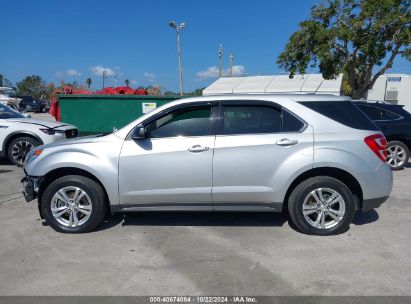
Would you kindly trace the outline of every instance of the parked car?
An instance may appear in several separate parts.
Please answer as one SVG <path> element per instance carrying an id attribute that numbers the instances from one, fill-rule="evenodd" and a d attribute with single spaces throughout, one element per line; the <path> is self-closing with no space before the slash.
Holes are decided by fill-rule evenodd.
<path id="1" fill-rule="evenodd" d="M 370 102 L 358 101 L 354 103 L 381 129 L 388 142 L 387 149 L 387 156 L 386 160 L 393 170 L 398 170 L 403 169 L 408 162 L 410 156 L 411 140 L 411 114 L 405 110 L 403 105 L 399 105 L 377 102 Z"/>
<path id="2" fill-rule="evenodd" d="M 54 142 L 63 139 L 77 137 L 78 135 L 78 131 L 74 126 L 62 123 L 37 120 L 28 118 L 18 112 L 13 110 L 5 105 L 0 105 L 0 156 L 8 157 L 13 164 L 21 166 L 25 160 L 26 156 L 33 147 Z"/>
<path id="3" fill-rule="evenodd" d="M 3 104 L 8 106 L 12 108 L 13 109 L 18 109 L 19 104 L 21 101 L 21 99 L 12 97 L 10 96 L 14 89 L 10 87 L 0 87 L 0 104 Z"/>
<path id="4" fill-rule="evenodd" d="M 15 96 L 21 99 L 21 101 L 19 105 L 20 110 L 28 112 L 41 112 L 42 106 L 40 102 L 35 100 L 32 96 Z"/>
<path id="5" fill-rule="evenodd" d="M 40 103 L 40 112 L 45 113 L 49 111 L 50 107 L 50 102 L 45 100 L 41 100 L 37 101 Z"/>
<path id="6" fill-rule="evenodd" d="M 392 186 L 392 171 L 385 162 L 386 140 L 378 128 L 350 101 L 343 97 L 298 95 L 233 95 L 181 99 L 171 102 L 152 111 L 114 133 L 44 145 L 29 152 L 24 167 L 26 175 L 23 181 L 25 197 L 28 202 L 38 197 L 40 215 L 56 231 L 73 233 L 91 231 L 101 223 L 107 211 L 114 212 L 143 211 L 288 211 L 292 222 L 301 232 L 325 236 L 347 230 L 356 210 L 367 211 L 381 205 L 389 196 Z"/>

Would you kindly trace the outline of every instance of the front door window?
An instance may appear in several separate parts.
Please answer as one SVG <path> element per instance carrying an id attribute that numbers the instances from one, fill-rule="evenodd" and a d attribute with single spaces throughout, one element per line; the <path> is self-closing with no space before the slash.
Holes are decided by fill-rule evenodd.
<path id="1" fill-rule="evenodd" d="M 154 138 L 175 137 L 182 136 L 186 137 L 191 136 L 203 136 L 210 135 L 211 107 L 206 105 L 205 107 L 185 108 L 169 113 L 146 126 L 146 133 L 149 138 Z"/>

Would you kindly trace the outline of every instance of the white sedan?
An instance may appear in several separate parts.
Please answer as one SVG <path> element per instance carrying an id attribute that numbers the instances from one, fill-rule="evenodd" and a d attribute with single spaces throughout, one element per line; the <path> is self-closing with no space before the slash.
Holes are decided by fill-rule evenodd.
<path id="1" fill-rule="evenodd" d="M 8 157 L 13 164 L 20 166 L 24 163 L 25 158 L 30 149 L 36 146 L 50 143 L 78 136 L 78 131 L 75 126 L 58 122 L 37 120 L 26 117 L 16 111 L 5 105 L 0 104 L 0 156 Z"/>

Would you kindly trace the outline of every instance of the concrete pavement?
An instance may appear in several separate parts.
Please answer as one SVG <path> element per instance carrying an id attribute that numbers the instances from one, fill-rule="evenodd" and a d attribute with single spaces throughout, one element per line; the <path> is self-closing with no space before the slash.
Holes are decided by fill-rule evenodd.
<path id="1" fill-rule="evenodd" d="M 375 211 L 357 215 L 349 231 L 341 235 L 329 237 L 319 237 L 303 235 L 291 228 L 283 215 L 266 213 L 139 213 L 114 216 L 95 232 L 81 235 L 70 235 L 57 233 L 48 226 L 43 226 L 38 214 L 35 202 L 27 204 L 21 196 L 21 186 L 19 182 L 23 175 L 22 169 L 11 165 L 2 158 L 0 167 L 0 295 L 411 295 L 411 189 L 409 185 L 411 169 L 394 172 L 395 183 L 393 192 L 388 202 Z"/>
<path id="2" fill-rule="evenodd" d="M 308 236 L 297 232 L 289 225 L 286 217 L 280 214 L 262 213 L 141 213 L 117 215 L 107 221 L 95 232 L 79 235 L 61 234 L 42 224 L 38 214 L 36 202 L 26 203 L 22 197 L 20 180 L 23 176 L 22 169 L 11 165 L 6 159 L 0 159 L 0 295 L 411 295 L 411 189 L 410 185 L 411 167 L 394 173 L 394 187 L 391 197 L 383 206 L 375 211 L 357 215 L 348 232 L 337 236 L 325 237 Z"/>

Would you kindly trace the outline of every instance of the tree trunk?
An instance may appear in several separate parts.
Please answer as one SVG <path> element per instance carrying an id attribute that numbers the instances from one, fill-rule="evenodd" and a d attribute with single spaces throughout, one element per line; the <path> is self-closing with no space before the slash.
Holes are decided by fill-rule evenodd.
<path id="1" fill-rule="evenodd" d="M 354 99 L 360 99 L 365 98 L 365 94 L 367 90 L 368 89 L 360 88 L 354 91 L 352 91 L 351 97 Z"/>
<path id="2" fill-rule="evenodd" d="M 356 69 L 352 68 L 348 71 L 349 82 L 351 89 L 351 97 L 354 99 L 359 99 L 367 97 L 365 96 L 368 90 L 371 89 L 374 83 L 371 78 L 372 70 L 372 66 L 369 67 L 370 70 L 367 69 L 360 72 L 359 73 Z"/>

